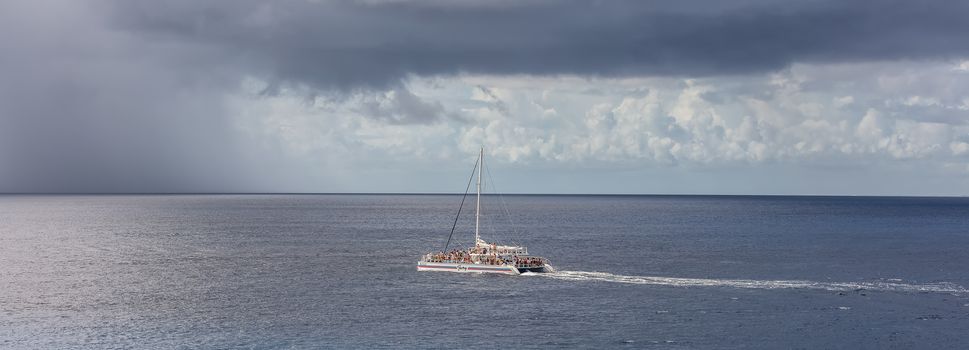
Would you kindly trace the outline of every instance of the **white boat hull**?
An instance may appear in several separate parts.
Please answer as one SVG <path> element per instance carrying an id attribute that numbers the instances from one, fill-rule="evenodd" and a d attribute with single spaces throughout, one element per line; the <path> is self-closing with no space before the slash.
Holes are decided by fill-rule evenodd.
<path id="1" fill-rule="evenodd" d="M 492 273 L 512 275 L 519 275 L 520 273 L 516 267 L 509 265 L 491 265 L 468 263 L 422 262 L 424 261 L 418 263 L 417 268 L 418 271 L 439 271 L 448 272 L 471 273 Z"/>

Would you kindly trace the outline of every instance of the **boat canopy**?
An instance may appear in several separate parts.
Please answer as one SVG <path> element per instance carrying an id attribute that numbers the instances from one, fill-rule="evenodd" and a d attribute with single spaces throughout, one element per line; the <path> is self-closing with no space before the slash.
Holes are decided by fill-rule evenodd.
<path id="1" fill-rule="evenodd" d="M 525 247 L 519 246 L 498 245 L 498 244 L 490 243 L 477 238 L 475 248 L 486 248 L 495 250 L 499 252 L 503 252 L 521 254 L 527 254 L 527 250 Z"/>

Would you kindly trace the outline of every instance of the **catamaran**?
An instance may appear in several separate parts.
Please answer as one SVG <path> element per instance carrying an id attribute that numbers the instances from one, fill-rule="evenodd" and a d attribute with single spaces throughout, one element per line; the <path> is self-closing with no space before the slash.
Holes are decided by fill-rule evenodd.
<path id="1" fill-rule="evenodd" d="M 472 180 L 477 169 L 477 187 L 475 216 L 474 245 L 466 249 L 454 249 L 449 251 L 448 248 L 464 203 L 463 198 L 446 244 L 443 251 L 428 253 L 421 257 L 417 264 L 417 271 L 436 271 L 478 273 L 493 273 L 517 275 L 527 272 L 554 272 L 547 258 L 529 255 L 527 248 L 522 246 L 503 245 L 484 241 L 480 236 L 481 188 L 481 179 L 484 160 L 484 149 L 482 148 L 472 173 Z"/>

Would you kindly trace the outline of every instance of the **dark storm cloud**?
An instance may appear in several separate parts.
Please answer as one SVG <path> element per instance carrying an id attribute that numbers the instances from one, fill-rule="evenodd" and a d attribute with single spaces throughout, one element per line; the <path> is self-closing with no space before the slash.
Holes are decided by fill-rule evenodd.
<path id="1" fill-rule="evenodd" d="M 225 1 L 121 1 L 116 4 L 113 24 L 153 40 L 163 39 L 219 48 L 251 65 L 246 68 L 272 79 L 308 83 L 320 87 L 383 86 L 409 74 L 425 75 L 464 72 L 501 74 L 658 75 L 714 75 L 776 70 L 794 62 L 825 62 L 946 58 L 969 54 L 969 1 L 676 1 L 524 1 L 520 2 L 376 1 Z"/>

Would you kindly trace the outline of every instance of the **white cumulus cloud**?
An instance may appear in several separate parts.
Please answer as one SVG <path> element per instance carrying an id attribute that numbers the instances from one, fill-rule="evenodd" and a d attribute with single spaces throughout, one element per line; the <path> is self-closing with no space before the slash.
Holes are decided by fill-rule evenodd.
<path id="1" fill-rule="evenodd" d="M 962 108 L 969 86 L 943 66 L 913 66 L 901 63 L 873 65 L 796 65 L 785 71 L 756 76 L 691 79 L 661 78 L 614 79 L 597 78 L 465 75 L 408 79 L 405 86 L 341 97 L 306 99 L 299 89 L 285 90 L 276 95 L 237 99 L 241 126 L 308 158 L 322 157 L 345 167 L 368 167 L 385 160 L 431 164 L 463 160 L 485 145 L 492 160 L 508 165 L 519 164 L 555 169 L 598 168 L 633 169 L 695 167 L 711 169 L 780 164 L 802 167 L 889 167 L 894 162 L 921 161 L 923 170 L 943 173 L 969 165 L 969 114 Z M 952 181 L 962 181 L 957 173 Z"/>

